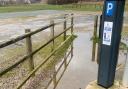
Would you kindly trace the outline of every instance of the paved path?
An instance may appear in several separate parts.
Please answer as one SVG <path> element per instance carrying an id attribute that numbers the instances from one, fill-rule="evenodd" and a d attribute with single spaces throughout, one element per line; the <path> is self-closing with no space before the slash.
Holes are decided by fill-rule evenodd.
<path id="1" fill-rule="evenodd" d="M 90 38 L 92 35 L 92 31 L 88 31 L 90 32 L 85 32 L 77 33 L 78 37 L 74 42 L 74 56 L 66 71 L 59 84 L 57 87 L 57 89 L 85 89 L 85 86 L 91 81 L 96 80 L 97 76 L 97 64 L 92 62 L 91 61 L 91 51 L 92 41 L 91 43 Z"/>

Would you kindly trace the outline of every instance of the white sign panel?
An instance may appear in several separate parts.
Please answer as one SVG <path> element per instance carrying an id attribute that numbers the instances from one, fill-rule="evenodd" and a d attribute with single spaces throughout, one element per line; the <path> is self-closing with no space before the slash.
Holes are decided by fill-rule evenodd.
<path id="1" fill-rule="evenodd" d="M 109 22 L 105 21 L 104 24 L 103 37 L 103 44 L 106 45 L 111 45 L 112 32 L 113 26 L 113 22 Z"/>

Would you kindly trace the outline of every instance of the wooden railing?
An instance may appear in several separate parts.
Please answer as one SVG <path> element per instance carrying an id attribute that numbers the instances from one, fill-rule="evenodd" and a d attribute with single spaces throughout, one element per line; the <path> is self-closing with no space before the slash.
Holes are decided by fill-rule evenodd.
<path id="1" fill-rule="evenodd" d="M 26 33 L 13 39 L 12 39 L 1 44 L 0 45 L 0 49 L 4 48 L 8 46 L 24 39 L 26 39 L 27 54 L 20 59 L 20 60 L 8 67 L 1 71 L 0 72 L 0 77 L 1 77 L 16 67 L 20 64 L 27 60 L 29 60 L 29 66 L 30 71 L 28 75 L 24 78 L 22 82 L 17 85 L 19 86 L 16 86 L 16 89 L 18 89 L 22 88 L 22 87 L 31 77 L 35 75 L 35 71 L 36 73 L 44 64 L 48 62 L 48 61 L 55 53 L 56 52 L 70 39 L 73 37 L 73 31 L 74 19 L 73 14 L 69 15 L 65 15 L 63 20 L 59 22 L 55 23 L 52 19 L 50 24 L 43 27 L 37 30 L 31 32 L 30 29 L 26 29 L 25 31 Z M 58 68 L 59 69 L 54 69 L 56 70 L 53 75 L 53 76 L 49 82 L 45 89 L 47 89 L 53 80 L 54 88 L 55 89 L 63 75 L 65 71 L 73 56 L 73 43 L 71 43 L 70 46 L 70 51 L 64 55 L 64 59 L 61 64 Z M 51 28 L 51 38 L 44 44 L 38 48 L 36 50 L 32 51 L 32 43 L 31 39 L 32 40 L 31 36 L 45 30 L 46 29 L 48 28 Z M 50 54 L 38 65 L 34 68 L 33 56 L 37 53 L 43 48 L 49 44 L 52 43 L 52 50 Z M 56 25 L 63 23 L 64 27 L 64 28 L 63 32 L 62 32 L 55 36 L 54 34 L 54 32 L 55 34 L 54 29 Z M 62 33 L 64 37 L 64 41 L 56 48 L 54 46 L 55 44 L 54 40 L 60 36 L 62 35 Z M 64 65 L 65 68 L 61 75 L 58 79 L 59 80 L 57 80 L 56 76 L 62 67 Z M 71 19 L 71 26 L 69 27 L 67 27 L 67 19 L 71 18 L 69 19 Z M 68 31 L 71 30 L 71 35 L 67 37 L 67 31 Z M 68 59 L 70 54 L 71 56 L 71 57 L 69 61 L 67 61 L 67 57 Z"/>

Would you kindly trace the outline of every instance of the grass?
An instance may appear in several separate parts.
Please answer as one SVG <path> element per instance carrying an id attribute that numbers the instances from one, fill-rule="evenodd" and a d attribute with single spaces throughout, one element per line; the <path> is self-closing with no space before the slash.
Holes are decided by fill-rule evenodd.
<path id="1" fill-rule="evenodd" d="M 125 10 L 128 11 L 128 1 L 126 0 Z"/>
<path id="2" fill-rule="evenodd" d="M 60 5 L 55 5 L 41 4 L 34 4 L 26 5 L 28 4 L 24 5 L 20 5 L 6 6 L 1 6 L 0 9 L 0 13 L 11 12 L 17 12 L 28 11 L 43 10 L 70 10 L 85 11 L 98 11 L 102 10 L 102 6 L 100 5 L 96 5 L 95 7 L 95 4 L 86 4 L 78 5 L 74 4 Z"/>
<path id="3" fill-rule="evenodd" d="M 125 26 L 123 29 L 121 36 L 122 34 L 122 38 L 127 38 L 128 36 L 128 26 Z M 121 50 L 125 50 L 128 49 L 128 46 L 124 43 L 121 42 L 120 44 L 120 48 Z"/>
<path id="4" fill-rule="evenodd" d="M 67 52 L 68 49 L 71 43 L 71 42 L 77 37 L 73 35 L 72 38 L 67 41 L 60 49 L 60 50 L 57 51 L 51 59 L 50 57 L 50 59 L 43 67 L 43 69 L 49 69 L 54 65 L 60 61 L 62 60 L 59 60 L 63 57 L 65 52 Z M 8 64 L 11 65 L 11 63 L 15 61 L 14 59 L 18 60 L 17 59 L 22 57 L 20 56 L 23 56 L 25 48 L 25 47 L 16 48 L 18 47 L 11 49 L 11 51 L 5 51 L 7 52 L 6 54 L 6 58 L 10 59 L 8 60 L 7 60 L 3 63 L 1 64 L 6 65 Z M 45 61 L 42 59 L 45 59 L 51 52 L 51 50 L 52 44 L 50 44 L 48 45 L 42 49 L 35 55 L 34 56 L 34 63 L 36 67 L 39 63 L 40 65 L 40 62 Z M 16 73 L 20 70 L 18 68 L 18 71 L 16 67 L 14 70 L 9 72 L 5 75 L 2 77 L 6 78 L 16 75 L 18 74 Z M 63 36 L 58 37 L 55 41 L 55 48 L 57 48 L 63 41 Z M 19 68 L 23 67 L 24 68 L 28 71 L 29 70 L 28 67 L 28 61 L 26 61 L 19 66 L 17 67 Z M 42 43 L 38 43 L 33 45 L 33 49 L 35 49 L 39 48 Z"/>
<path id="5" fill-rule="evenodd" d="M 73 40 L 77 37 L 76 36 L 72 36 L 72 38 L 67 41 L 54 55 L 55 56 L 51 56 L 53 57 L 49 60 L 49 62 L 44 65 L 46 69 L 47 67 L 48 69 L 52 67 L 54 65 L 59 61 L 62 61 L 59 59 L 63 58 L 63 57 L 65 53 L 65 51 L 66 53 L 68 49 Z M 48 45 L 40 51 L 37 55 L 41 57 L 39 58 L 43 58 L 39 60 L 41 61 L 42 61 L 42 59 L 45 59 L 51 52 L 52 48 L 52 44 L 50 44 Z M 55 40 L 55 48 L 54 46 L 55 50 L 63 41 L 63 36 L 61 36 Z M 41 63 L 39 61 L 37 62 Z"/>
<path id="6" fill-rule="evenodd" d="M 126 27 L 123 27 L 122 36 L 125 36 L 123 37 L 128 36 L 128 26 L 124 26 Z"/>
<path id="7" fill-rule="evenodd" d="M 119 49 L 122 50 L 126 50 L 128 48 L 126 44 L 121 42 L 120 41 L 120 45 Z"/>
<path id="8" fill-rule="evenodd" d="M 125 11 L 128 11 L 128 4 L 126 4 Z"/>
<path id="9" fill-rule="evenodd" d="M 14 89 L 15 86 L 17 86 L 17 83 L 20 83 L 24 77 L 28 75 L 29 73 L 28 60 L 26 60 L 26 61 L 22 63 L 12 70 L 7 73 L 1 77 L 0 78 L 0 88 L 2 89 L 7 87 L 5 86 L 9 86 L 11 88 L 9 89 Z M 55 54 L 51 57 L 47 63 L 46 63 L 41 67 L 40 68 L 36 73 L 35 78 L 39 76 L 42 72 L 43 71 L 45 71 L 45 73 L 49 72 L 49 70 L 52 70 L 54 66 L 55 65 L 59 62 L 61 61 L 64 56 L 64 55 L 67 51 L 70 45 L 76 37 L 77 36 L 73 35 L 72 38 L 67 41 Z M 52 44 L 50 44 L 48 45 L 42 49 L 35 55 L 34 56 L 35 67 L 41 63 L 51 52 L 51 50 Z M 13 56 L 15 57 L 12 57 L 13 59 L 13 60 L 9 58 L 9 61 L 15 62 L 13 61 L 17 60 L 20 57 L 21 59 L 21 56 L 23 56 L 25 49 L 25 47 L 23 46 L 20 48 L 10 48 L 12 49 L 11 51 L 7 51 L 6 56 L 6 57 L 11 56 Z M 55 41 L 55 48 L 56 48 L 64 41 L 63 36 L 58 37 Z M 33 45 L 33 49 L 36 49 L 45 42 L 40 43 L 42 42 L 34 44 Z M 5 63 L 5 64 L 2 63 L 2 65 L 4 65 L 10 64 L 10 62 L 9 64 L 7 60 Z M 16 79 L 14 82 L 15 77 Z M 17 54 L 17 56 L 16 56 L 15 55 Z M 18 54 L 19 56 L 19 57 L 18 56 L 17 58 Z M 68 35 L 67 37 L 69 37 Z M 14 59 L 15 58 L 15 60 Z"/>
<path id="10" fill-rule="evenodd" d="M 60 5 L 56 5 L 42 4 L 41 3 L 31 4 L 27 5 L 29 4 L 21 5 L 14 5 L 4 6 L 0 6 L 0 13 L 16 12 L 30 11 L 43 10 L 68 10 L 83 11 L 102 11 L 103 5 L 103 3 L 94 3 L 90 2 L 92 3 L 84 3 L 80 5 L 81 4 L 70 4 Z M 125 8 L 126 11 L 128 11 L 128 3 L 126 3 Z"/>

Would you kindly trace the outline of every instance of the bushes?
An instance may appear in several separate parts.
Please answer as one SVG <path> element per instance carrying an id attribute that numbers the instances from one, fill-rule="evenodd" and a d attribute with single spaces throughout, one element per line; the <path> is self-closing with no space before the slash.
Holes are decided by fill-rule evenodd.
<path id="1" fill-rule="evenodd" d="M 71 3 L 76 3 L 80 0 L 48 0 L 48 2 L 47 0 L 48 4 L 60 4 L 58 5 Z"/>
<path id="2" fill-rule="evenodd" d="M 0 0 L 0 6 L 3 6 L 16 4 L 30 4 L 31 2 L 31 0 Z"/>

